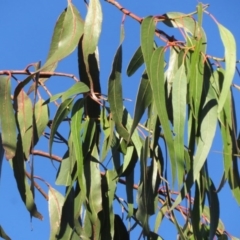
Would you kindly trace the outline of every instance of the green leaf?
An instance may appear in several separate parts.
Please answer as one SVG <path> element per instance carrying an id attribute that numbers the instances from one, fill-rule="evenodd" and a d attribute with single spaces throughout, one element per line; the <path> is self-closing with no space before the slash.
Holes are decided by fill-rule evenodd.
<path id="1" fill-rule="evenodd" d="M 56 179 L 55 184 L 58 185 L 70 186 L 70 185 L 72 181 L 71 173 L 72 171 L 72 165 L 70 160 L 67 156 L 67 158 L 63 158 L 61 162 L 60 168 Z"/>
<path id="2" fill-rule="evenodd" d="M 71 109 L 73 100 L 72 98 L 68 99 L 67 99 L 63 102 L 61 104 L 57 110 L 56 114 L 53 120 L 52 126 L 51 127 L 51 131 L 49 139 L 49 150 L 50 156 L 52 153 L 52 145 L 55 133 L 56 133 L 57 129 L 62 122 L 64 118 L 68 115 Z"/>
<path id="3" fill-rule="evenodd" d="M 200 171 L 202 167 L 205 162 L 211 147 L 215 135 L 217 123 L 217 116 L 218 118 L 217 109 L 217 102 L 215 98 L 213 90 L 211 86 L 209 86 L 208 92 L 206 98 L 203 108 L 201 111 L 200 118 L 200 135 L 196 152 L 193 163 L 193 172 L 194 180 L 196 180 Z"/>
<path id="4" fill-rule="evenodd" d="M 55 101 L 61 97 L 63 97 L 61 96 L 65 93 L 63 92 L 59 93 L 58 93 L 52 96 L 43 103 L 43 105 L 46 105 L 47 104 Z"/>
<path id="5" fill-rule="evenodd" d="M 0 226 L 0 237 L 6 240 L 11 240 L 11 239 L 5 232 L 1 225 Z"/>
<path id="6" fill-rule="evenodd" d="M 113 204 L 114 198 L 117 185 L 117 175 L 116 171 L 108 170 L 106 173 L 107 187 L 107 191 L 104 195 L 108 197 L 108 210 L 109 217 L 110 233 L 113 240 L 114 230 L 114 221 Z"/>
<path id="7" fill-rule="evenodd" d="M 168 207 L 166 203 L 164 203 L 159 210 L 156 217 L 154 228 L 154 232 L 157 233 L 160 226 L 164 217 L 168 210 Z"/>
<path id="8" fill-rule="evenodd" d="M 131 76 L 143 65 L 144 61 L 143 55 L 142 52 L 141 45 L 136 51 L 133 56 L 127 68 L 127 75 L 130 77 Z"/>
<path id="9" fill-rule="evenodd" d="M 21 139 L 19 134 L 17 145 L 16 155 L 9 162 L 13 169 L 14 175 L 17 185 L 21 198 L 29 212 L 31 217 L 35 217 L 41 220 L 43 219 L 42 215 L 37 211 L 37 209 L 32 192 L 26 178 L 25 173 L 25 163 Z"/>
<path id="10" fill-rule="evenodd" d="M 195 192 L 193 208 L 191 212 L 191 220 L 194 234 L 196 238 L 201 239 L 200 225 L 201 213 L 201 197 L 200 186 L 199 181 L 196 181 L 195 188 Z"/>
<path id="11" fill-rule="evenodd" d="M 94 238 L 98 239 L 100 230 L 100 221 L 98 218 L 98 214 L 102 209 L 102 202 L 101 181 L 101 177 L 100 173 L 99 164 L 96 162 L 99 162 L 99 158 L 98 151 L 96 145 L 94 145 L 91 155 L 91 159 L 85 162 L 84 167 L 85 182 L 86 186 L 87 194 L 86 196 L 88 200 L 87 205 L 88 212 L 91 222 L 91 223 L 94 227 Z"/>
<path id="12" fill-rule="evenodd" d="M 32 143 L 33 129 L 32 125 L 33 117 L 33 108 L 31 100 L 23 90 L 22 89 L 20 93 L 17 97 L 16 107 L 18 124 L 23 146 L 23 151 L 26 159 L 28 159 L 29 155 L 30 148 Z"/>
<path id="13" fill-rule="evenodd" d="M 218 196 L 217 195 L 215 187 L 211 179 L 210 180 L 210 186 L 208 194 L 208 198 L 210 209 L 210 230 L 209 239 L 213 239 L 216 233 L 219 221 L 220 212 Z"/>
<path id="14" fill-rule="evenodd" d="M 47 105 L 43 105 L 43 99 L 39 99 L 39 100 L 35 105 L 35 121 L 36 129 L 34 129 L 34 145 L 36 145 L 39 139 L 42 135 L 46 127 L 49 120 L 49 110 Z"/>
<path id="15" fill-rule="evenodd" d="M 175 74 L 177 71 L 179 67 L 178 59 L 180 55 L 174 48 L 170 48 L 170 53 L 168 65 L 168 68 L 165 73 L 166 74 L 167 84 L 167 88 L 168 92 L 167 96 L 169 97 L 170 93 L 171 93 L 172 85 Z"/>
<path id="16" fill-rule="evenodd" d="M 165 17 L 165 21 L 164 19 L 163 23 L 170 27 L 178 28 L 182 28 L 184 31 L 185 32 L 184 37 L 189 46 L 187 47 L 194 47 L 194 44 L 192 40 L 194 36 L 198 38 L 199 36 L 202 38 L 202 42 L 205 43 L 207 42 L 206 35 L 202 27 L 200 27 L 200 25 L 198 25 L 192 16 L 179 12 L 169 12 L 164 15 Z M 206 44 L 202 45 L 202 51 L 205 52 L 206 50 Z M 197 30 L 197 27 L 199 26 L 199 30 Z"/>
<path id="17" fill-rule="evenodd" d="M 129 134 L 122 124 L 123 112 L 122 91 L 121 77 L 122 63 L 122 46 L 121 43 L 116 53 L 112 67 L 112 71 L 109 78 L 108 85 L 108 99 L 113 120 L 115 121 L 117 131 L 121 137 L 122 137 L 127 141 L 129 137 Z"/>
<path id="18" fill-rule="evenodd" d="M 78 82 L 76 83 L 62 94 L 61 99 L 62 97 L 62 101 L 66 101 L 65 100 L 73 95 L 89 92 L 89 87 L 85 84 L 82 82 Z"/>
<path id="19" fill-rule="evenodd" d="M 56 67 L 58 62 L 67 56 L 74 51 L 78 44 L 79 40 L 83 33 L 84 23 L 78 11 L 73 4 L 69 0 L 67 9 L 63 11 L 58 20 L 55 26 L 50 48 L 48 56 L 46 62 L 43 66 L 39 71 L 54 71 Z M 44 82 L 44 79 L 39 80 Z"/>
<path id="20" fill-rule="evenodd" d="M 83 115 L 84 99 L 78 99 L 75 103 L 72 110 L 72 111 L 71 131 L 73 144 L 74 147 L 77 164 L 77 170 L 79 185 L 83 195 L 84 197 L 86 193 L 86 188 L 83 179 L 84 179 L 83 170 L 84 166 L 83 161 L 83 157 L 82 144 L 80 134 L 81 124 Z"/>
<path id="21" fill-rule="evenodd" d="M 218 113 L 220 113 L 221 112 L 227 98 L 233 79 L 235 71 L 236 63 L 236 43 L 234 37 L 231 32 L 219 23 L 218 22 L 218 26 L 221 38 L 224 46 L 225 52 L 225 73 L 224 80 L 218 103 Z"/>
<path id="22" fill-rule="evenodd" d="M 171 164 L 171 168 L 173 185 L 176 179 L 176 166 L 175 155 L 173 139 L 170 124 L 166 107 L 165 91 L 164 82 L 164 48 L 161 47 L 154 51 L 154 52 L 151 59 L 150 72 L 150 76 L 151 76 L 150 80 L 153 94 L 153 97 L 155 104 L 158 116 L 160 120 L 163 130 L 170 157 Z"/>
<path id="23" fill-rule="evenodd" d="M 155 31 L 154 18 L 151 16 L 144 18 L 141 24 L 141 48 L 143 56 L 144 61 L 146 65 L 148 77 L 150 77 L 150 64 L 151 58 L 154 48 L 153 49 L 154 35 Z"/>
<path id="24" fill-rule="evenodd" d="M 186 113 L 186 108 L 187 86 L 187 77 L 186 77 L 184 64 L 182 64 L 178 70 L 176 72 L 173 79 L 172 90 L 172 94 L 173 116 L 173 121 L 175 137 L 174 140 L 174 147 L 177 166 L 178 174 L 178 183 L 179 189 L 181 185 L 182 185 L 185 173 L 184 150 L 184 132 Z"/>
<path id="25" fill-rule="evenodd" d="M 3 160 L 4 154 L 4 149 L 2 143 L 2 136 L 1 135 L 2 135 L 0 131 L 0 177 L 1 179 L 1 173 Z"/>
<path id="26" fill-rule="evenodd" d="M 151 104 L 152 100 L 152 92 L 150 82 L 146 75 L 147 74 L 143 74 L 139 87 L 137 95 L 135 108 L 133 122 L 130 133 L 129 137 L 129 141 L 131 137 L 133 132 L 140 121 L 144 113 L 146 108 Z"/>
<path id="27" fill-rule="evenodd" d="M 102 12 L 101 5 L 99 0 L 90 0 L 89 3 L 87 15 L 85 20 L 84 29 L 83 45 L 84 53 L 85 57 L 88 57 L 88 55 L 94 53 L 98 44 L 99 37 L 100 37 L 102 22 Z M 84 59 L 87 60 L 87 59 L 88 58 Z"/>
<path id="28" fill-rule="evenodd" d="M 0 127 L 2 134 L 2 145 L 5 151 L 5 155 L 7 159 L 10 159 L 14 157 L 16 149 L 17 141 L 16 125 L 15 118 L 12 104 L 11 95 L 11 81 L 10 77 L 6 76 L 0 76 L 0 81 L 1 85 L 0 90 Z"/>
<path id="29" fill-rule="evenodd" d="M 49 198 L 48 203 L 49 212 L 50 226 L 50 240 L 55 240 L 58 232 L 59 226 L 60 228 L 62 213 L 62 209 L 65 199 L 63 195 L 53 188 L 49 186 L 49 190 L 48 194 Z"/>

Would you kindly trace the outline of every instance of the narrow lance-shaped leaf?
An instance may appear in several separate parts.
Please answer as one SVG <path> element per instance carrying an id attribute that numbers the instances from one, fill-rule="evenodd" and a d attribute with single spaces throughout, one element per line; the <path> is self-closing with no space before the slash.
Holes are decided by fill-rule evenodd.
<path id="1" fill-rule="evenodd" d="M 85 196 L 86 192 L 86 188 L 84 183 L 83 180 L 84 177 L 83 172 L 84 172 L 83 168 L 83 158 L 84 158 L 82 150 L 82 144 L 80 134 L 81 123 L 83 114 L 83 107 L 84 101 L 83 99 L 79 99 L 74 105 L 72 111 L 71 131 L 73 144 L 75 152 L 75 154 L 77 162 L 77 169 L 79 185 L 81 189 L 83 196 Z"/>
<path id="2" fill-rule="evenodd" d="M 158 116 L 160 120 L 163 130 L 170 157 L 171 165 L 172 178 L 173 182 L 174 183 L 176 179 L 176 166 L 175 155 L 173 139 L 167 112 L 166 105 L 165 93 L 164 80 L 164 48 L 160 47 L 161 48 L 156 49 L 153 54 L 151 59 L 150 72 L 150 76 L 151 76 L 150 80 L 153 93 L 153 97 L 155 104 Z"/>
<path id="3" fill-rule="evenodd" d="M 39 99 L 39 100 L 35 105 L 35 113 L 36 129 L 34 129 L 34 144 L 35 146 L 43 133 L 46 127 L 49 120 L 49 112 L 48 105 L 43 105 L 43 99 Z"/>
<path id="4" fill-rule="evenodd" d="M 2 134 L 2 145 L 5 151 L 5 155 L 7 159 L 10 159 L 14 157 L 16 149 L 17 141 L 16 124 L 15 119 L 12 102 L 11 97 L 11 80 L 9 76 L 0 76 L 0 127 Z"/>
<path id="5" fill-rule="evenodd" d="M 91 222 L 94 227 L 94 238 L 98 239 L 101 225 L 99 220 L 98 218 L 98 214 L 102 209 L 102 202 L 101 181 L 101 177 L 100 172 L 99 165 L 96 161 L 100 162 L 99 161 L 99 157 L 98 152 L 96 145 L 94 145 L 91 155 L 91 159 L 88 160 L 84 165 L 84 173 L 85 177 L 87 194 L 88 204 L 87 203 L 89 211 L 88 212 Z"/>
<path id="6" fill-rule="evenodd" d="M 153 50 L 154 35 L 155 31 L 154 18 L 151 16 L 149 16 L 142 21 L 141 26 L 141 48 L 145 64 L 146 64 L 147 72 L 149 78 L 150 78 L 149 73 L 150 75 L 150 63 L 152 54 L 154 49 Z"/>
<path id="7" fill-rule="evenodd" d="M 218 119 L 217 110 L 217 104 L 216 100 L 214 96 L 213 90 L 211 86 L 209 86 L 209 88 L 205 103 L 201 112 L 200 119 L 201 117 L 200 124 L 200 136 L 194 159 L 193 166 L 193 173 L 194 179 L 197 179 L 200 171 L 204 163 L 205 162 L 212 144 L 215 134 L 217 123 L 217 117 Z"/>
<path id="8" fill-rule="evenodd" d="M 129 138 L 131 138 L 131 136 L 136 127 L 140 121 L 144 113 L 146 108 L 149 106 L 152 101 L 152 92 L 150 82 L 145 73 L 142 76 L 137 95 L 133 121 L 132 127 L 131 129 Z"/>
<path id="9" fill-rule="evenodd" d="M 84 33 L 82 42 L 83 54 L 83 59 L 85 66 L 87 75 L 89 80 L 89 84 L 91 93 L 95 92 L 94 91 L 93 81 L 92 76 L 90 72 L 89 59 L 89 55 L 95 53 L 95 52 L 97 48 L 98 42 L 100 35 L 101 31 L 102 19 L 102 12 L 101 5 L 99 0 L 90 0 L 84 26 Z"/>
<path id="10" fill-rule="evenodd" d="M 221 112 L 227 98 L 233 79 L 235 71 L 236 61 L 236 43 L 234 37 L 230 31 L 226 28 L 220 24 L 218 22 L 218 26 L 221 38 L 224 46 L 225 52 L 225 73 L 224 80 L 218 103 L 218 113 L 220 113 Z"/>
<path id="11" fill-rule="evenodd" d="M 25 163 L 20 134 L 19 136 L 17 146 L 16 154 L 10 162 L 9 160 L 10 165 L 12 166 L 18 189 L 22 200 L 26 206 L 26 207 L 30 213 L 31 218 L 32 216 L 42 220 L 42 216 L 37 210 L 36 204 L 35 204 L 32 192 L 31 193 L 30 187 L 27 181 L 25 173 Z"/>
<path id="12" fill-rule="evenodd" d="M 44 65 L 40 70 L 49 71 L 54 71 L 57 65 L 58 61 L 64 58 L 74 51 L 78 44 L 79 40 L 83 33 L 84 23 L 78 11 L 72 3 L 68 2 L 68 6 L 66 10 L 61 14 L 55 26 L 53 35 L 49 52 L 46 63 Z M 44 79 L 41 80 L 44 81 Z"/>
<path id="13" fill-rule="evenodd" d="M 32 103 L 30 99 L 24 91 L 22 90 L 19 95 L 18 95 L 16 104 L 17 106 L 17 114 L 18 124 L 22 140 L 23 147 L 23 151 L 26 158 L 28 160 L 30 147 L 32 143 L 32 135 L 33 131 L 32 122 L 32 113 L 33 115 Z"/>
<path id="14" fill-rule="evenodd" d="M 117 130 L 121 137 L 122 137 L 127 141 L 129 137 L 129 134 L 122 124 L 123 113 L 122 86 L 121 80 L 122 62 L 122 43 L 123 39 L 121 39 L 120 45 L 116 53 L 112 67 L 112 70 L 109 78 L 108 85 L 108 98 L 110 106 L 110 112 L 111 110 L 112 117 L 116 125 Z M 123 30 L 123 25 L 121 30 L 122 32 Z M 122 33 L 121 36 L 123 35 Z"/>
<path id="15" fill-rule="evenodd" d="M 56 190 L 51 187 L 49 187 L 49 194 L 48 192 L 49 199 L 48 204 L 49 210 L 50 228 L 51 229 L 50 234 L 50 238 L 48 239 L 52 240 L 56 239 L 56 236 L 58 232 L 58 230 L 61 224 L 62 208 L 65 200 L 64 196 Z"/>
<path id="16" fill-rule="evenodd" d="M 140 46 L 136 51 L 133 56 L 129 63 L 128 67 L 127 68 L 127 74 L 129 77 L 133 75 L 143 64 L 144 62 L 141 46 Z"/>
<path id="17" fill-rule="evenodd" d="M 175 74 L 174 76 L 172 88 L 172 101 L 173 109 L 174 131 L 175 135 L 174 142 L 174 147 L 177 166 L 178 174 L 178 183 L 179 189 L 182 184 L 184 177 L 185 173 L 184 160 L 184 130 L 186 114 L 186 109 L 187 81 L 187 77 L 186 77 L 184 64 L 182 64 Z"/>
<path id="18" fill-rule="evenodd" d="M 52 145 L 55 133 L 56 133 L 58 127 L 61 123 L 63 119 L 67 116 L 71 109 L 71 107 L 73 100 L 71 97 L 70 99 L 66 99 L 59 107 L 53 120 L 52 126 L 51 127 L 51 131 L 49 139 L 49 148 L 50 156 L 52 153 Z"/>
<path id="19" fill-rule="evenodd" d="M 211 179 L 210 180 L 210 186 L 208 194 L 208 198 L 210 209 L 210 230 L 209 239 L 213 239 L 216 233 L 217 227 L 218 227 L 219 219 L 220 215 L 219 202 L 215 187 Z"/>

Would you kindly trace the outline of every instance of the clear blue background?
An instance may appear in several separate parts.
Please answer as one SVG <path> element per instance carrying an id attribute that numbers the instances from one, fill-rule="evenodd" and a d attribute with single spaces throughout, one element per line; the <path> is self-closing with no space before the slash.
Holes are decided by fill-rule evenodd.
<path id="1" fill-rule="evenodd" d="M 67 5 L 67 0 L 43 0 L 39 1 L 21 0 L 1 0 L 0 5 L 0 69 L 22 70 L 29 64 L 40 60 L 44 63 L 48 52 L 54 26 L 58 17 Z M 13 240 L 44 240 L 49 238 L 48 202 L 36 191 L 36 201 L 38 209 L 45 217 L 42 222 L 37 219 L 30 220 L 29 214 L 20 198 L 12 171 L 8 162 L 4 159 L 0 183 L 0 223 Z M 111 69 L 111 63 L 119 42 L 120 28 L 122 13 L 111 4 L 101 1 L 104 16 L 102 32 L 99 44 L 102 93 L 107 93 L 107 82 Z M 194 11 L 198 2 L 193 0 L 144 0 L 121 0 L 120 4 L 140 17 L 151 15 L 160 15 L 172 11 L 188 13 Z M 127 16 L 125 23 L 125 40 L 123 46 L 123 93 L 125 98 L 135 99 L 141 72 L 140 70 L 130 79 L 125 74 L 127 65 L 133 53 L 140 43 L 140 24 Z M 217 19 L 221 23 L 231 31 L 235 37 L 238 46 L 240 46 L 240 30 L 239 26 L 240 6 L 239 0 L 224 1 L 209 0 L 210 7 L 208 9 Z M 239 220 L 240 212 L 239 207 L 229 191 L 228 183 L 219 194 L 221 211 L 221 218 L 225 224 L 226 230 L 235 236 L 240 238 Z M 205 14 L 203 24 L 208 40 L 208 54 L 223 58 L 223 49 L 216 24 Z M 222 151 L 219 130 L 208 158 L 210 174 L 213 174 L 214 185 L 219 186 L 223 166 L 221 153 L 216 153 Z M 54 183 L 56 175 L 56 171 L 49 159 L 35 157 L 35 175 L 40 176 L 54 187 Z M 55 77 L 48 80 L 47 84 L 53 95 L 66 89 L 73 83 L 73 79 Z M 58 65 L 57 71 L 78 75 L 77 62 L 77 56 L 76 51 Z M 176 233 L 173 226 L 166 220 L 160 228 L 160 235 L 166 239 L 176 239 Z M 85 18 L 86 10 L 83 1 L 72 1 Z M 162 25 L 158 25 L 171 35 L 175 35 L 179 38 L 181 37 L 177 30 L 168 30 Z M 239 119 L 239 92 L 233 89 L 236 100 L 236 106 Z M 54 152 L 61 157 L 64 152 L 60 145 L 54 148 Z M 125 103 L 129 111 L 133 115 L 134 101 Z M 35 148 L 44 150 L 48 141 L 43 141 Z M 37 181 L 47 193 L 47 188 L 43 182 Z M 235 75 L 234 83 L 239 84 L 239 76 Z M 132 234 L 130 239 L 137 239 L 136 235 Z M 240 58 L 239 49 L 236 56 Z M 59 191 L 64 189 L 56 186 Z M 25 79 L 22 75 L 18 79 Z M 53 110 L 50 117 L 53 117 Z"/>

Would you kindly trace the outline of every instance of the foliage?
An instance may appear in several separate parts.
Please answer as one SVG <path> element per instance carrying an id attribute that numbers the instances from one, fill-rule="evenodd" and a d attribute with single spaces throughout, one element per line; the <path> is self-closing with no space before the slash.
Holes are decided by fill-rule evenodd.
<path id="1" fill-rule="evenodd" d="M 0 86 L 1 164 L 4 155 L 12 166 L 19 193 L 31 217 L 42 218 L 34 199 L 34 189 L 39 190 L 49 203 L 49 214 L 51 226 L 50 239 L 129 239 L 129 234 L 138 225 L 142 231 L 134 234 L 151 239 L 162 239 L 159 229 L 163 219 L 167 217 L 177 230 L 179 239 L 213 239 L 216 235 L 220 240 L 230 236 L 219 217 L 220 211 L 218 193 L 227 181 L 235 199 L 240 205 L 240 180 L 237 157 L 239 153 L 236 131 L 235 106 L 231 88 L 237 62 L 235 39 L 231 32 L 222 25 L 206 10 L 208 6 L 201 3 L 197 5 L 196 11 L 189 14 L 170 12 L 160 16 L 149 16 L 142 19 L 130 13 L 114 1 L 107 1 L 123 12 L 124 16 L 121 26 L 120 43 L 113 60 L 112 68 L 108 82 L 108 97 L 102 96 L 99 75 L 98 41 L 101 32 L 102 18 L 102 8 L 99 0 L 90 0 L 84 21 L 73 3 L 69 0 L 67 8 L 60 14 L 55 26 L 48 56 L 45 63 L 41 68 L 40 63 L 31 64 L 22 72 L 28 76 L 16 86 L 15 90 L 11 88 L 11 79 L 19 73 L 12 71 L 1 71 Z M 122 56 L 124 36 L 124 19 L 127 14 L 140 23 L 141 43 L 132 58 L 126 71 L 128 76 L 132 76 L 143 64 L 145 68 L 140 79 L 133 118 L 124 105 L 121 80 L 122 72 Z M 208 171 L 207 159 L 219 125 L 223 146 L 223 161 L 222 184 L 217 190 Z M 64 195 L 43 180 L 34 176 L 34 157 L 38 154 L 47 157 L 52 161 L 60 161 L 55 184 L 65 186 L 66 190 Z M 224 58 L 220 59 L 207 54 L 207 38 L 202 25 L 204 13 L 210 15 L 219 29 L 219 35 L 224 47 Z M 74 76 L 55 72 L 58 62 L 73 52 L 78 47 L 79 80 Z M 68 76 L 77 82 L 64 92 L 51 96 L 44 82 L 53 76 Z M 166 24 L 170 33 L 172 28 L 177 28 L 185 41 L 179 41 L 158 28 Z M 49 138 L 49 153 L 35 151 L 35 147 L 41 138 Z M 53 154 L 53 145 L 66 144 L 67 150 L 61 159 Z M 58 131 L 63 122 L 68 122 L 67 139 Z M 48 185 L 49 191 L 47 195 L 38 185 L 35 180 L 42 180 Z M 120 184 L 125 184 L 125 199 L 120 198 L 117 192 Z M 120 217 L 115 210 L 115 204 L 120 204 L 127 219 Z M 43 87 L 49 94 L 49 99 L 43 99 L 40 92 Z M 5 239 L 10 239 L 4 231 L 0 225 L 0 236 Z M 31 164 L 29 172 L 25 171 L 27 159 Z M 54 118 L 50 119 L 50 111 L 56 112 Z M 181 205 L 184 199 L 187 204 L 187 209 Z M 154 216 L 154 224 L 150 223 L 150 216 Z M 29 67 L 35 67 L 34 71 L 30 72 Z M 28 83 L 32 84 L 27 91 Z M 56 109 L 51 106 L 55 103 Z M 131 226 L 127 229 L 129 222 Z"/>

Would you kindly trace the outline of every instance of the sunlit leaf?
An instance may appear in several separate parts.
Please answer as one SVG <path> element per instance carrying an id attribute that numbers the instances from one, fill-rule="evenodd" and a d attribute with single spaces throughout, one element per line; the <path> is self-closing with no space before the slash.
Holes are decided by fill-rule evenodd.
<path id="1" fill-rule="evenodd" d="M 71 107 L 73 100 L 72 98 L 68 99 L 67 99 L 63 102 L 62 103 L 57 110 L 57 111 L 53 120 L 52 126 L 51 127 L 51 131 L 49 141 L 49 149 L 50 155 L 52 152 L 52 147 L 53 139 L 58 127 L 62 122 L 62 121 L 69 113 L 71 109 Z"/>
<path id="2" fill-rule="evenodd" d="M 2 145 L 5 151 L 5 155 L 7 159 L 10 159 L 14 157 L 16 149 L 17 141 L 16 124 L 15 119 L 12 102 L 11 97 L 11 81 L 10 77 L 6 76 L 0 76 L 0 81 L 1 85 L 0 90 L 0 127 L 2 134 Z"/>
<path id="3" fill-rule="evenodd" d="M 136 50 L 136 51 L 133 56 L 127 68 L 127 74 L 129 77 L 133 75 L 143 64 L 144 62 L 141 46 Z"/>
<path id="4" fill-rule="evenodd" d="M 25 173 L 25 161 L 23 152 L 21 139 L 19 135 L 17 146 L 16 155 L 9 161 L 13 169 L 14 175 L 21 198 L 29 212 L 31 217 L 35 217 L 41 220 L 43 219 L 43 216 L 37 210 L 36 204 L 35 204 L 32 192 L 26 178 Z"/>
<path id="5" fill-rule="evenodd" d="M 83 157 L 82 144 L 80 135 L 81 123 L 83 115 L 83 110 L 84 100 L 79 98 L 73 106 L 72 113 L 71 130 L 73 145 L 75 152 L 76 159 L 77 163 L 77 170 L 79 185 L 84 196 L 85 196 L 86 192 L 85 185 L 83 181 L 84 176 L 83 173 Z"/>
<path id="6" fill-rule="evenodd" d="M 99 0 L 90 0 L 89 3 L 86 19 L 85 18 L 84 31 L 83 44 L 84 54 L 86 57 L 90 54 L 94 53 L 98 44 L 99 37 L 100 37 L 102 21 L 102 12 L 101 5 Z"/>
<path id="7" fill-rule="evenodd" d="M 89 87 L 85 84 L 82 82 L 78 82 L 76 83 L 62 94 L 61 99 L 62 97 L 62 101 L 64 101 L 68 98 L 74 95 L 88 92 L 89 91 Z"/>
<path id="8" fill-rule="evenodd" d="M 62 159 L 59 171 L 57 175 L 57 177 L 55 183 L 56 185 L 60 185 L 69 186 L 71 183 L 72 177 L 71 179 L 71 174 L 72 168 L 71 163 L 69 158 L 66 158 Z"/>
<path id="9" fill-rule="evenodd" d="M 50 235 L 49 239 L 51 240 L 56 239 L 56 236 L 58 232 L 59 226 L 60 228 L 62 213 L 62 209 L 65 199 L 63 195 L 53 188 L 49 186 L 49 190 L 48 195 L 49 198 L 48 203 L 49 212 L 50 226 Z"/>
<path id="10" fill-rule="evenodd" d="M 39 100 L 35 105 L 35 119 L 36 129 L 34 129 L 34 144 L 35 146 L 42 135 L 46 127 L 49 120 L 49 112 L 48 105 L 43 105 L 43 99 L 39 99 Z"/>
<path id="11" fill-rule="evenodd" d="M 112 67 L 111 75 L 110 75 L 108 83 L 108 99 L 110 106 L 112 117 L 116 125 L 116 128 L 121 137 L 123 137 L 127 142 L 129 135 L 129 134 L 125 128 L 122 124 L 123 111 L 122 88 L 121 78 L 122 64 L 122 46 L 121 43 L 116 53 Z"/>
<path id="12" fill-rule="evenodd" d="M 172 90 L 172 101 L 173 109 L 174 131 L 175 135 L 174 142 L 174 147 L 177 166 L 178 174 L 178 183 L 179 189 L 182 184 L 184 177 L 185 173 L 184 164 L 184 132 L 186 113 L 187 81 L 184 64 L 182 64 L 178 70 L 176 72 L 173 79 Z"/>
<path id="13" fill-rule="evenodd" d="M 16 105 L 18 124 L 21 136 L 23 148 L 24 155 L 28 160 L 30 147 L 32 143 L 32 137 L 33 129 L 32 125 L 33 121 L 33 108 L 31 99 L 28 97 L 26 93 L 22 90 L 18 96 L 17 99 Z"/>
<path id="14" fill-rule="evenodd" d="M 224 46 L 225 52 L 225 67 L 226 69 L 222 89 L 218 103 L 218 113 L 220 113 L 221 112 L 227 98 L 233 79 L 235 71 L 236 61 L 236 43 L 234 37 L 230 31 L 219 23 L 218 22 L 218 26 L 221 38 Z"/>
<path id="15" fill-rule="evenodd" d="M 149 78 L 150 70 L 150 63 L 152 54 L 154 49 L 153 50 L 154 35 L 155 29 L 154 18 L 150 16 L 144 19 L 141 24 L 141 48 L 143 56 L 143 58 L 147 68 L 147 73 Z"/>
<path id="16" fill-rule="evenodd" d="M 164 48 L 161 48 L 161 47 L 154 51 L 154 52 L 151 59 L 150 72 L 150 76 L 151 76 L 150 80 L 153 94 L 153 98 L 156 106 L 157 113 L 161 123 L 163 130 L 170 157 L 171 165 L 172 179 L 174 183 L 176 179 L 176 166 L 175 155 L 173 139 L 170 124 L 166 107 L 165 91 L 164 84 Z"/>
<path id="17" fill-rule="evenodd" d="M 129 138 L 131 138 L 131 136 L 136 127 L 141 119 L 146 109 L 150 104 L 152 101 L 152 92 L 150 82 L 146 75 L 147 74 L 143 74 L 139 87 L 136 99 L 136 103 L 135 108 L 133 122 Z"/>
<path id="18" fill-rule="evenodd" d="M 197 179 L 199 173 L 204 163 L 205 162 L 211 147 L 215 135 L 217 123 L 217 104 L 213 91 L 212 87 L 210 85 L 206 98 L 205 103 L 201 112 L 200 119 L 200 136 L 193 164 L 193 173 L 194 179 Z"/>
<path id="19" fill-rule="evenodd" d="M 68 7 L 62 13 L 59 17 L 54 29 L 50 48 L 46 62 L 41 69 L 45 71 L 54 71 L 56 67 L 58 62 L 67 56 L 74 51 L 78 44 L 80 38 L 83 33 L 84 23 L 78 11 L 72 3 L 68 1 Z"/>

